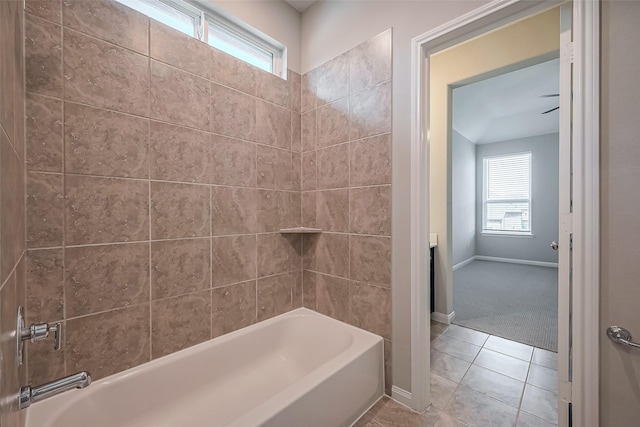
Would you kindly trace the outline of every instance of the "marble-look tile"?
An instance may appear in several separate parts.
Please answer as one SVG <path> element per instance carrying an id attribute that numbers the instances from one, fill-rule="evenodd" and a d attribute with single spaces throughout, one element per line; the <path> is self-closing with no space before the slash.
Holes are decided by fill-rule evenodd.
<path id="1" fill-rule="evenodd" d="M 155 359 L 194 345 L 210 339 L 211 333 L 211 290 L 204 291 L 152 302 L 151 311 L 151 324 L 152 358 Z"/>
<path id="2" fill-rule="evenodd" d="M 389 236 L 391 233 L 391 186 L 377 186 L 375 187 L 368 187 L 354 188 L 350 189 L 350 231 L 353 233 L 373 235 L 382 235 Z"/>
<path id="3" fill-rule="evenodd" d="M 448 324 L 439 322 L 432 320 L 430 322 L 431 335 L 441 335 L 452 325 Z"/>
<path id="4" fill-rule="evenodd" d="M 440 352 L 459 358 L 468 362 L 472 362 L 480 351 L 481 347 L 446 336 L 441 336 L 432 344 L 431 348 Z"/>
<path id="5" fill-rule="evenodd" d="M 289 82 L 274 74 L 259 69 L 256 74 L 257 86 L 257 97 L 269 102 L 291 110 L 291 102 L 289 88 Z"/>
<path id="6" fill-rule="evenodd" d="M 91 372 L 92 378 L 96 380 L 141 364 L 150 360 L 150 327 L 149 304 L 143 304 L 66 321 L 65 344 L 68 373 L 84 370 Z"/>
<path id="7" fill-rule="evenodd" d="M 63 249 L 49 249 L 47 250 L 31 250 L 27 252 L 26 259 L 26 293 L 27 303 L 26 320 L 27 324 L 47 322 L 52 322 L 64 319 L 63 260 Z"/>
<path id="8" fill-rule="evenodd" d="M 392 342 L 387 339 L 383 339 L 384 372 L 385 386 L 385 394 L 391 395 L 392 391 L 393 379 L 392 346 Z"/>
<path id="9" fill-rule="evenodd" d="M 484 345 L 489 336 L 489 335 L 484 333 L 473 330 L 466 328 L 461 327 L 457 325 L 450 325 L 444 334 L 450 337 L 455 338 L 467 342 L 480 346 Z"/>
<path id="10" fill-rule="evenodd" d="M 329 276 L 322 274 L 316 274 L 316 284 L 315 282 L 317 311 L 321 313 L 341 321 L 345 322 L 349 321 L 349 281 L 341 278 Z"/>
<path id="11" fill-rule="evenodd" d="M 444 409 L 448 403 L 450 398 L 458 385 L 458 384 L 442 377 L 434 373 L 431 373 L 430 381 L 431 393 L 431 403 L 435 408 Z"/>
<path id="12" fill-rule="evenodd" d="M 518 418 L 517 427 L 557 427 L 557 424 L 549 422 L 535 416 L 525 413 L 527 412 L 520 411 Z"/>
<path id="13" fill-rule="evenodd" d="M 302 76 L 288 68 L 287 73 L 287 80 L 289 83 L 289 93 L 290 101 L 289 105 L 292 111 L 297 113 L 301 113 L 301 92 Z"/>
<path id="14" fill-rule="evenodd" d="M 303 236 L 302 249 L 302 255 L 303 269 L 312 270 L 316 270 L 317 247 L 320 239 L 320 234 L 307 234 Z"/>
<path id="15" fill-rule="evenodd" d="M 147 57 L 65 28 L 64 33 L 64 61 L 65 99 L 71 101 L 114 110 L 148 117 L 149 111 L 149 93 L 150 85 L 149 62 Z"/>
<path id="16" fill-rule="evenodd" d="M 356 141 L 350 142 L 350 186 L 363 186 L 372 185 L 391 184 L 391 134 L 385 134 Z"/>
<path id="17" fill-rule="evenodd" d="M 257 227 L 257 190 L 248 188 L 218 187 L 212 187 L 212 206 L 211 223 L 212 235 L 216 236 L 223 235 L 256 233 Z"/>
<path id="18" fill-rule="evenodd" d="M 256 95 L 256 75 L 258 69 L 242 60 L 236 58 L 226 53 L 214 48 L 210 48 L 210 56 L 211 60 L 210 67 L 210 75 L 212 80 L 223 85 L 251 95 Z"/>
<path id="19" fill-rule="evenodd" d="M 256 235 L 246 235 L 243 236 L 214 237 L 211 242 L 212 248 L 212 257 L 211 261 L 212 275 L 212 286 L 217 287 L 247 281 L 256 278 Z"/>
<path id="20" fill-rule="evenodd" d="M 26 207 L 29 214 L 27 218 L 27 229 L 26 244 L 30 248 L 61 246 L 63 241 L 64 194 L 63 185 L 63 176 L 58 174 L 44 174 L 30 171 L 27 175 L 26 200 Z"/>
<path id="21" fill-rule="evenodd" d="M 256 99 L 251 96 L 217 84 L 211 83 L 211 131 L 215 133 L 251 141 L 255 141 L 256 135 Z"/>
<path id="22" fill-rule="evenodd" d="M 211 149 L 210 182 L 214 184 L 250 187 L 255 187 L 257 175 L 256 164 L 257 149 L 256 144 L 242 140 L 229 138 L 219 135 L 211 134 Z"/>
<path id="23" fill-rule="evenodd" d="M 62 67 L 62 39 L 61 26 L 26 13 L 25 18 L 25 75 L 27 91 L 49 96 L 62 97 L 63 84 Z"/>
<path id="24" fill-rule="evenodd" d="M 0 216 L 0 230 L 1 276 L 2 283 L 7 278 L 14 268 L 25 250 L 25 187 L 24 160 L 18 157 L 4 133 L 0 129 L 0 181 L 2 190 L 0 192 L 0 204 L 2 212 Z M 52 196 L 57 189 L 53 189 L 45 180 L 42 187 L 38 189 L 48 197 Z M 43 210 L 47 208 L 45 203 L 41 200 L 38 207 Z M 42 212 L 38 220 L 46 219 L 49 215 Z M 46 226 L 40 223 L 39 230 L 47 230 Z M 47 232 L 46 236 L 53 236 Z"/>
<path id="25" fill-rule="evenodd" d="M 317 189 L 342 188 L 349 187 L 349 145 L 348 143 L 317 150 Z"/>
<path id="26" fill-rule="evenodd" d="M 261 100 L 257 100 L 256 119 L 256 140 L 257 142 L 290 150 L 291 146 L 291 117 L 290 110 Z"/>
<path id="27" fill-rule="evenodd" d="M 529 362 L 531 360 L 533 352 L 533 347 L 510 340 L 509 340 L 495 336 L 490 336 L 484 345 L 485 348 L 513 357 Z"/>
<path id="28" fill-rule="evenodd" d="M 311 151 L 305 152 L 302 155 L 302 191 L 315 190 L 317 187 L 317 153 L 316 149 Z"/>
<path id="29" fill-rule="evenodd" d="M 16 50 L 21 44 L 16 42 L 14 12 L 18 9 L 16 3 L 4 1 L 0 3 L 0 38 L 3 47 L 0 51 L 0 122 L 4 131 L 0 133 L 0 137 L 4 137 L 4 132 L 6 133 L 8 138 L 13 141 L 16 127 L 15 112 L 16 105 L 19 101 L 18 89 L 15 84 L 15 78 L 17 73 Z M 30 40 L 25 40 L 25 50 L 26 56 L 25 60 L 29 63 L 29 58 L 33 56 L 36 60 L 41 55 L 46 61 L 51 53 L 44 49 L 39 50 L 37 42 L 31 41 L 31 46 L 29 46 Z M 49 77 L 44 73 L 40 73 L 43 75 L 37 77 Z M 32 27 L 38 25 L 35 22 Z M 31 20 L 36 21 L 37 17 Z M 2 421 L 0 412 L 0 422 Z M 46 84 L 46 80 L 42 83 Z"/>
<path id="30" fill-rule="evenodd" d="M 350 67 L 350 89 L 352 93 L 360 91 L 368 87 L 390 80 L 392 73 L 392 30 L 389 29 L 385 31 L 352 49 L 348 52 Z"/>
<path id="31" fill-rule="evenodd" d="M 511 427 L 515 426 L 518 411 L 517 409 L 461 385 L 454 393 L 446 409 L 447 412 L 457 419 L 470 425 Z"/>
<path id="32" fill-rule="evenodd" d="M 459 383 L 462 379 L 471 365 L 470 363 L 446 354 L 431 349 L 431 371 L 436 374 L 455 383 Z"/>
<path id="33" fill-rule="evenodd" d="M 258 190 L 257 209 L 257 228 L 259 233 L 270 232 L 275 232 L 282 228 L 286 228 L 290 227 L 291 213 L 291 193 L 282 191 L 266 190 Z"/>
<path id="34" fill-rule="evenodd" d="M 302 136 L 301 134 L 302 130 L 301 115 L 295 112 L 291 112 L 291 149 L 293 152 L 300 153 L 302 150 Z"/>
<path id="35" fill-rule="evenodd" d="M 26 104 L 26 132 L 27 150 L 26 163 L 27 169 L 32 171 L 63 172 L 63 127 L 62 102 L 56 99 L 44 97 L 31 93 L 27 93 Z"/>
<path id="36" fill-rule="evenodd" d="M 317 147 L 320 148 L 338 144 L 349 140 L 349 98 L 347 97 L 323 106 L 317 109 Z"/>
<path id="37" fill-rule="evenodd" d="M 147 178 L 149 167 L 149 123 L 147 119 L 67 102 L 64 110 L 65 169 L 66 173 L 121 177 Z"/>
<path id="38" fill-rule="evenodd" d="M 109 0 L 94 0 L 90 1 L 78 0 L 63 0 L 63 11 L 64 25 L 67 27 L 146 55 L 148 51 L 149 38 L 148 33 L 149 21 L 148 17 L 120 3 Z"/>
<path id="39" fill-rule="evenodd" d="M 317 90 L 318 106 L 325 104 L 346 96 L 349 94 L 349 53 L 345 53 L 325 63 L 317 69 Z"/>
<path id="40" fill-rule="evenodd" d="M 473 364 L 462 379 L 461 384 L 483 394 L 487 395 L 511 406 L 515 408 L 519 407 L 525 383 Z"/>
<path id="41" fill-rule="evenodd" d="M 445 427 L 466 427 L 467 425 L 456 419 L 445 411 L 432 406 L 429 406 L 425 411 L 422 416 L 422 422 L 424 426 Z"/>
<path id="42" fill-rule="evenodd" d="M 558 367 L 558 354 L 543 349 L 535 348 L 533 354 L 532 363 L 546 367 L 557 371 Z"/>
<path id="43" fill-rule="evenodd" d="M 150 70 L 150 109 L 150 117 L 156 119 L 203 130 L 210 130 L 210 82 L 205 79 L 152 60 Z"/>
<path id="44" fill-rule="evenodd" d="M 210 182 L 209 158 L 211 143 L 209 133 L 174 125 L 151 121 L 150 126 L 150 171 L 151 179 L 186 182 L 206 183 Z"/>
<path id="45" fill-rule="evenodd" d="M 302 192 L 302 226 L 314 228 L 317 226 L 317 217 L 316 219 L 317 207 L 316 203 L 317 193 L 315 192 Z"/>
<path id="46" fill-rule="evenodd" d="M 542 366 L 534 364 L 531 364 L 528 375 L 527 379 L 527 383 L 553 392 L 558 392 L 558 372 L 552 369 Z"/>
<path id="47" fill-rule="evenodd" d="M 65 248 L 65 302 L 66 316 L 70 318 L 134 305 L 149 301 L 149 243 L 135 243 L 133 244 L 106 245 L 71 248 Z"/>
<path id="48" fill-rule="evenodd" d="M 317 105 L 317 68 L 310 71 L 302 76 L 301 85 L 301 112 L 303 113 L 315 109 Z"/>
<path id="49" fill-rule="evenodd" d="M 353 140 L 391 132 L 391 108 L 392 104 L 391 85 L 391 81 L 366 89 L 350 96 L 350 139 Z"/>
<path id="50" fill-rule="evenodd" d="M 136 241 L 147 240 L 149 236 L 149 183 L 145 181 L 66 175 L 65 180 L 65 213 L 66 219 L 65 242 L 68 245 Z"/>
<path id="51" fill-rule="evenodd" d="M 557 393 L 539 388 L 527 383 L 521 405 L 521 410 L 538 417 L 549 422 L 558 424 L 558 410 L 557 406 L 558 402 L 558 398 Z"/>
<path id="52" fill-rule="evenodd" d="M 301 137 L 302 151 L 304 152 L 316 149 L 317 129 L 317 111 L 315 108 L 314 110 L 301 114 Z"/>
<path id="53" fill-rule="evenodd" d="M 303 270 L 303 306 L 313 310 L 317 310 L 317 273 L 307 270 Z"/>
<path id="54" fill-rule="evenodd" d="M 349 236 L 344 234 L 322 233 L 318 238 L 317 244 L 315 250 L 315 255 L 316 271 L 340 277 L 347 278 L 349 273 Z"/>
<path id="55" fill-rule="evenodd" d="M 387 339 L 391 339 L 392 314 L 391 299 L 391 289 L 355 282 L 351 282 L 349 295 L 350 305 L 350 311 L 349 323 L 381 336 Z"/>
<path id="56" fill-rule="evenodd" d="M 60 378 L 66 376 L 65 363 L 65 351 L 58 351 L 54 350 L 53 345 L 49 346 L 31 346 L 25 345 L 26 356 L 25 360 L 28 366 L 28 384 L 43 384 Z M 65 335 L 66 323 L 63 323 L 63 336 Z"/>
<path id="57" fill-rule="evenodd" d="M 265 189 L 290 190 L 292 187 L 291 179 L 292 175 L 292 156 L 290 151 L 280 149 L 261 145 L 257 145 L 257 187 Z"/>
<path id="58" fill-rule="evenodd" d="M 293 282 L 293 277 L 289 272 L 284 274 L 258 279 L 257 284 L 257 320 L 261 321 L 289 311 L 293 308 L 292 304 Z"/>
<path id="59" fill-rule="evenodd" d="M 386 396 L 383 396 L 369 411 L 377 425 L 388 427 L 421 427 L 425 426 L 423 415 L 413 411 L 409 408 L 393 400 Z"/>
<path id="60" fill-rule="evenodd" d="M 268 234 L 261 234 L 257 235 L 257 253 L 258 267 L 257 271 L 258 277 L 270 276 L 276 274 L 287 272 L 292 269 L 292 263 L 295 253 L 295 247 L 292 246 L 293 241 L 293 236 L 289 236 L 278 233 L 270 233 Z"/>
<path id="61" fill-rule="evenodd" d="M 295 152 L 291 152 L 291 163 L 290 176 L 287 182 L 290 184 L 290 188 L 292 191 L 296 191 L 299 196 L 302 189 L 302 157 L 301 153 Z"/>
<path id="62" fill-rule="evenodd" d="M 196 74 L 209 79 L 210 69 L 210 65 L 208 61 L 203 61 L 202 58 L 207 58 L 210 54 L 211 49 L 208 45 L 194 37 L 189 36 L 166 25 L 150 19 L 150 40 L 149 45 L 151 58 L 171 65 L 185 71 Z"/>
<path id="63" fill-rule="evenodd" d="M 352 235 L 351 237 L 349 258 L 350 262 L 350 271 L 351 279 L 356 281 L 388 287 L 391 287 L 391 239 L 387 237 L 359 236 Z"/>
<path id="64" fill-rule="evenodd" d="M 151 296 L 152 300 L 176 296 L 206 289 L 210 287 L 211 281 L 210 252 L 210 239 L 195 239 L 151 242 Z"/>
<path id="65" fill-rule="evenodd" d="M 25 0 L 25 12 L 48 20 L 58 24 L 61 24 L 62 14 L 62 4 L 61 0 Z"/>
<path id="66" fill-rule="evenodd" d="M 367 412 L 352 426 L 355 427 L 378 427 L 382 426 L 379 423 L 375 422 L 373 414 Z"/>
<path id="67" fill-rule="evenodd" d="M 210 196 L 208 186 L 159 182 L 153 181 L 151 185 L 151 239 L 166 239 L 190 237 L 201 237 L 210 235 Z"/>
<path id="68" fill-rule="evenodd" d="M 303 274 L 301 270 L 296 270 L 291 272 L 293 279 L 292 304 L 292 308 L 298 308 L 303 307 Z"/>
<path id="69" fill-rule="evenodd" d="M 316 226 L 324 231 L 341 232 L 348 232 L 349 214 L 349 189 L 342 189 L 340 190 L 335 190 L 319 191 L 315 193 L 316 197 Z"/>
<path id="70" fill-rule="evenodd" d="M 8 389 L 3 389 L 4 400 L 3 411 L 10 412 L 15 411 L 15 399 L 8 396 L 14 396 L 20 387 L 18 375 L 15 336 L 16 331 L 15 318 L 17 310 L 16 304 L 17 298 L 16 275 L 13 271 L 0 291 L 0 333 L 3 338 L 0 343 L 0 351 L 2 355 L 0 362 L 0 367 L 2 370 L 2 385 Z M 3 427 L 6 423 L 6 418 L 2 419 Z M 2 9 L 0 9 L 0 14 L 2 14 Z"/>
<path id="71" fill-rule="evenodd" d="M 530 363 L 483 348 L 476 358 L 474 362 L 477 365 L 511 377 L 524 382 L 526 379 Z"/>
<path id="72" fill-rule="evenodd" d="M 250 325 L 256 322 L 256 280 L 240 283 L 213 289 L 212 290 L 212 332 L 211 337 L 214 338 Z"/>

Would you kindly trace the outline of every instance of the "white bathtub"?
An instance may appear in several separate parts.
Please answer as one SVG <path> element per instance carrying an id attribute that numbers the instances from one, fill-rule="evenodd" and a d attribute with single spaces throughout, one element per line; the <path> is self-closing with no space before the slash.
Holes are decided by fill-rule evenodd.
<path id="1" fill-rule="evenodd" d="M 381 337 L 303 308 L 282 315 L 97 381 L 86 389 L 70 391 L 31 406 L 27 411 L 27 427 L 202 427 L 207 426 L 334 427 L 351 425 L 383 395 L 383 341 Z"/>

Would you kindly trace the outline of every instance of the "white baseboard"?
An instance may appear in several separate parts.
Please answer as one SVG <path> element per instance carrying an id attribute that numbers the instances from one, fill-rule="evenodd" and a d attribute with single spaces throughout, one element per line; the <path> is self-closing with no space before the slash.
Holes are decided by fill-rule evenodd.
<path id="1" fill-rule="evenodd" d="M 558 268 L 558 263 L 546 262 L 526 260 L 506 258 L 494 257 L 476 255 L 475 258 L 477 260 L 489 261 L 509 263 L 537 266 L 547 267 Z"/>
<path id="2" fill-rule="evenodd" d="M 396 401 L 410 408 L 411 408 L 412 398 L 412 393 L 405 390 L 396 386 L 392 386 L 392 393 L 391 398 Z"/>
<path id="3" fill-rule="evenodd" d="M 452 269 L 454 271 L 467 265 L 475 260 L 476 260 L 476 256 L 473 256 L 453 266 Z"/>
<path id="4" fill-rule="evenodd" d="M 453 310 L 451 313 L 447 314 L 436 312 L 431 313 L 431 319 L 438 322 L 447 324 L 451 324 L 455 318 L 455 313 Z"/>

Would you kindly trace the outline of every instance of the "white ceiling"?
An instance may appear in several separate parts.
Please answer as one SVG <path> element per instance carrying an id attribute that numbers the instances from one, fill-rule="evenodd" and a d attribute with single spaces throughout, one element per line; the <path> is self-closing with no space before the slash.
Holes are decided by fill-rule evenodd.
<path id="1" fill-rule="evenodd" d="M 550 61 L 467 85 L 453 90 L 453 128 L 473 143 L 481 144 L 515 139 L 558 132 L 559 128 L 559 110 L 546 114 L 541 113 L 558 106 L 559 97 L 541 98 L 542 95 L 559 93 L 559 59 Z"/>
<path id="2" fill-rule="evenodd" d="M 286 0 L 284 1 L 293 7 L 297 10 L 297 11 L 301 13 L 303 12 L 311 6 L 317 0 Z"/>

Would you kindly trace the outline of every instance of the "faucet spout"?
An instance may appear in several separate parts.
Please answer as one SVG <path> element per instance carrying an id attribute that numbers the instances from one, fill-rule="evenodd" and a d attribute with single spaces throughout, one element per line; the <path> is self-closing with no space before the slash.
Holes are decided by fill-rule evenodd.
<path id="1" fill-rule="evenodd" d="M 62 378 L 53 381 L 36 387 L 26 386 L 21 388 L 19 399 L 19 409 L 26 409 L 32 404 L 46 399 L 75 388 L 81 389 L 87 387 L 91 384 L 91 377 L 89 373 L 84 371 Z"/>

